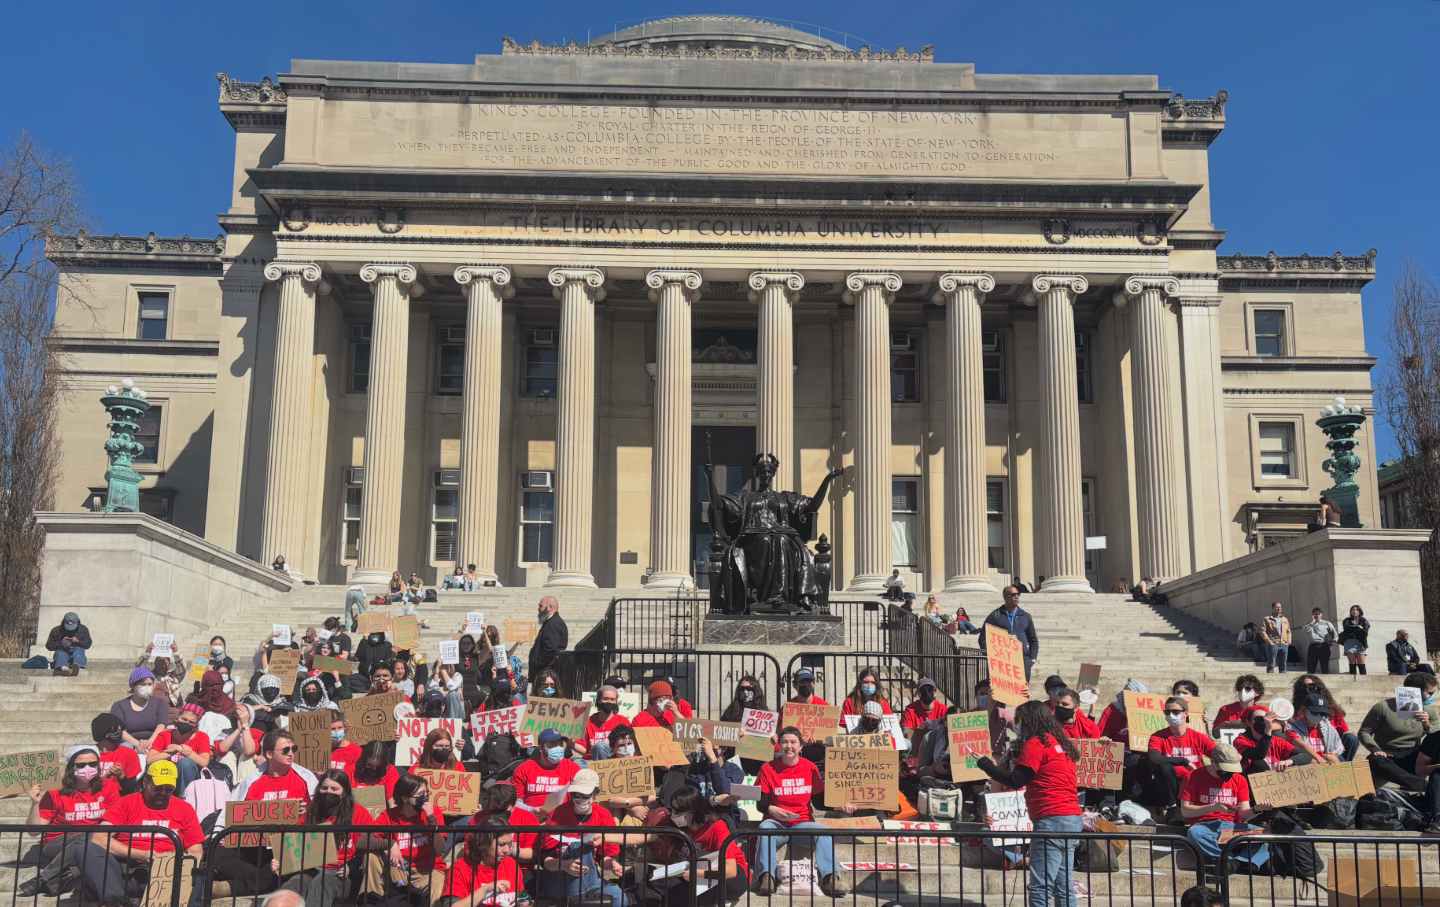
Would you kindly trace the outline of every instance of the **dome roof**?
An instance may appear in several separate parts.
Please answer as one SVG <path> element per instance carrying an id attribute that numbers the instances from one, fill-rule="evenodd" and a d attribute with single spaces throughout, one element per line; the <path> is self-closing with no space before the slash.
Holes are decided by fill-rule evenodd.
<path id="1" fill-rule="evenodd" d="M 758 18 L 722 15 L 688 15 L 649 20 L 594 39 L 589 45 L 613 45 L 619 47 L 635 47 L 647 45 L 654 48 L 684 45 L 694 48 L 751 48 L 783 51 L 793 48 L 805 50 L 846 50 L 844 45 L 813 34 Z"/>

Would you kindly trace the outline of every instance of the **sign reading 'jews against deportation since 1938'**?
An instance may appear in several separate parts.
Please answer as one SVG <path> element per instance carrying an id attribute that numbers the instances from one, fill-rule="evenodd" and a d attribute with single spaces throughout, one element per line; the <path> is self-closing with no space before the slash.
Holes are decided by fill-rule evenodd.
<path id="1" fill-rule="evenodd" d="M 1124 766 L 1125 744 L 1118 741 L 1106 742 L 1090 739 L 1079 739 L 1073 741 L 1079 750 L 1080 757 L 1076 766 L 1077 786 L 1083 788 L 1121 790 Z"/>
<path id="2" fill-rule="evenodd" d="M 985 624 L 986 653 L 992 699 L 1007 705 L 1019 705 L 1029 700 L 1030 696 L 1024 668 L 1024 662 L 1021 642 L 1015 637 L 994 625 Z"/>
<path id="3" fill-rule="evenodd" d="M 898 811 L 899 755 L 890 745 L 880 747 L 867 747 L 827 749 L 824 776 L 824 802 L 827 807 L 839 808 L 849 805 L 858 808 Z"/>
<path id="4" fill-rule="evenodd" d="M 978 759 L 992 756 L 992 743 L 990 734 L 988 713 L 983 711 L 954 714 L 947 717 L 947 730 L 949 741 L 949 753 L 952 781 L 961 782 L 983 780 L 989 776 L 977 765 Z"/>
<path id="5" fill-rule="evenodd" d="M 374 741 L 391 741 L 395 740 L 396 724 L 395 707 L 405 700 L 404 692 L 396 690 L 387 693 L 375 694 L 343 701 L 340 705 L 347 725 L 347 739 L 354 743 L 362 745 Z"/>

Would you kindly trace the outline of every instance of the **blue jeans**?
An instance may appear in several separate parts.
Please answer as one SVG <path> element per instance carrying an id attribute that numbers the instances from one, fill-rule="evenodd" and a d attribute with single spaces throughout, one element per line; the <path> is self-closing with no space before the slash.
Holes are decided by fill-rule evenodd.
<path id="1" fill-rule="evenodd" d="M 1267 654 L 1266 669 L 1268 674 L 1274 668 L 1283 673 L 1287 673 L 1288 646 L 1281 644 L 1266 644 Z"/>
<path id="2" fill-rule="evenodd" d="M 188 758 L 180 758 L 176 763 L 178 774 L 178 783 L 176 789 L 176 796 L 183 796 L 189 784 L 201 777 L 201 767 Z"/>
<path id="3" fill-rule="evenodd" d="M 1052 903 L 1061 907 L 1076 907 L 1077 900 L 1072 883 L 1074 856 L 1079 840 L 1075 838 L 1043 838 L 1038 836 L 1032 840 L 1030 848 L 1028 907 L 1046 907 Z M 1034 832 L 1039 833 L 1074 834 L 1082 831 L 1082 818 L 1077 815 L 1051 817 L 1033 820 Z"/>
<path id="4" fill-rule="evenodd" d="M 832 836 L 827 835 L 817 836 L 795 836 L 784 839 L 793 845 L 797 842 L 813 843 L 813 858 L 819 879 L 823 879 L 835 872 Z M 772 835 L 758 838 L 756 852 L 756 875 L 773 874 L 777 858 L 777 850 L 781 838 Z M 823 829 L 823 826 L 815 822 L 804 822 L 789 827 L 776 820 L 766 819 L 760 823 L 759 829 L 776 829 L 781 828 L 802 829 Z"/>
<path id="5" fill-rule="evenodd" d="M 627 907 L 628 899 L 618 885 L 604 880 L 595 865 L 593 853 L 587 849 L 581 856 L 583 871 L 579 877 L 570 876 L 562 871 L 539 871 L 536 875 L 539 891 L 543 897 L 558 899 L 575 899 L 598 890 L 602 896 L 609 899 L 611 907 Z M 568 853 L 560 858 L 566 860 L 575 858 Z"/>
<path id="6" fill-rule="evenodd" d="M 1219 836 L 1223 831 L 1232 829 L 1245 830 L 1255 830 L 1255 826 L 1234 823 L 1226 821 L 1211 821 L 1193 824 L 1187 831 L 1187 837 L 1207 859 L 1217 860 L 1221 851 Z M 1268 845 L 1262 844 L 1232 850 L 1235 860 L 1258 866 L 1264 865 L 1268 859 Z"/>
<path id="7" fill-rule="evenodd" d="M 72 664 L 80 668 L 87 668 L 87 662 L 85 650 L 76 648 L 68 651 L 62 649 L 55 652 L 52 664 L 54 668 L 64 668 Z"/>
<path id="8" fill-rule="evenodd" d="M 350 630 L 355 631 L 358 616 L 366 612 L 366 601 L 364 591 L 356 590 L 347 590 L 345 601 L 345 620 Z"/>

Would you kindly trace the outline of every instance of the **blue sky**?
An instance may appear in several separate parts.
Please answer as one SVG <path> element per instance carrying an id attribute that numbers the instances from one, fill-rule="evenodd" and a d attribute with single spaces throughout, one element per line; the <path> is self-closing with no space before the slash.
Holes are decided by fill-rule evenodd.
<path id="1" fill-rule="evenodd" d="M 934 45 L 940 61 L 976 63 L 978 71 L 1032 73 L 1157 73 L 1163 87 L 1199 98 L 1229 89 L 1228 127 L 1211 152 L 1214 218 L 1229 235 L 1222 251 L 1313 253 L 1380 251 L 1377 278 L 1365 292 L 1367 345 L 1385 366 L 1390 287 L 1406 259 L 1440 278 L 1440 120 L 1434 113 L 1433 70 L 1440 2 L 1186 3 L 866 2 L 752 3 L 631 3 L 297 2 L 273 6 L 73 1 L 65 4 L 17 2 L 5 13 L 12 36 L 0 57 L 0 76 L 9 89 L 0 119 L 0 140 L 27 128 L 43 146 L 72 160 L 97 230 L 211 236 L 227 199 L 233 135 L 216 108 L 216 71 L 246 80 L 285 71 L 292 57 L 467 62 L 478 52 L 497 52 L 501 37 L 581 40 L 645 18 L 703 12 L 746 14 L 822 25 L 878 47 Z M 1382 459 L 1395 449 L 1384 424 L 1376 426 Z"/>

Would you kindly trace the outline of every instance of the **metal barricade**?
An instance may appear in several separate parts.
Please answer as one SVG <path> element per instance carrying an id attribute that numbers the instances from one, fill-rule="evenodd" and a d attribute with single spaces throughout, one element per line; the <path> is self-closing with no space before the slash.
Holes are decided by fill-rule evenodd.
<path id="1" fill-rule="evenodd" d="M 720 721 L 721 714 L 732 701 L 739 678 L 749 675 L 757 680 L 768 708 L 777 709 L 782 689 L 779 663 L 773 656 L 762 652 L 671 650 L 652 648 L 623 648 L 609 653 L 606 674 L 617 674 L 625 678 L 628 688 L 640 691 L 644 701 L 644 688 L 656 679 L 667 679 L 676 687 L 676 694 L 694 705 L 696 718 Z"/>
<path id="2" fill-rule="evenodd" d="M 974 684 L 988 675 L 985 659 L 981 656 L 956 654 L 919 656 L 884 652 L 838 652 L 817 650 L 797 653 L 787 663 L 783 679 L 788 690 L 796 669 L 807 667 L 815 671 L 815 693 L 831 704 L 839 704 L 852 692 L 861 669 L 875 670 L 880 692 L 898 713 L 915 698 L 918 681 L 923 677 L 935 679 L 939 691 L 946 701 L 967 710 L 974 709 Z"/>
<path id="3" fill-rule="evenodd" d="M 729 855 L 731 843 L 749 855 L 751 890 L 739 895 L 738 905 L 833 903 L 831 895 L 840 891 L 857 902 L 891 905 L 1026 904 L 1030 886 L 1038 879 L 1073 891 L 1075 902 L 1093 905 L 1179 905 L 1186 889 L 1206 883 L 1199 851 L 1187 838 L 1172 835 L 1023 831 L 958 831 L 925 823 L 886 823 L 883 829 L 844 829 L 819 827 L 759 829 L 732 833 L 719 852 Z M 763 867 L 768 865 L 778 888 L 768 898 L 753 890 Z M 821 866 L 835 873 L 823 886 Z M 1053 896 L 1046 903 L 1064 903 Z"/>
<path id="4" fill-rule="evenodd" d="M 841 617 L 843 622 L 844 644 L 847 648 L 858 651 L 888 650 L 885 604 L 878 599 L 841 599 L 831 598 L 829 602 L 830 614 Z"/>
<path id="5" fill-rule="evenodd" d="M 615 598 L 611 602 L 607 617 L 610 623 L 609 649 L 693 649 L 699 637 L 698 626 L 708 608 L 708 600 L 689 596 L 672 597 L 633 597 Z"/>
<path id="6" fill-rule="evenodd" d="M 13 871 L 10 899 L 14 903 L 54 898 L 76 897 L 79 904 L 136 902 L 180 907 L 190 895 L 189 879 L 196 860 L 186 854 L 180 835 L 168 828 L 148 826 L 60 826 L 27 824 L 0 826 L 0 847 Z"/>
<path id="7" fill-rule="evenodd" d="M 1426 907 L 1440 904 L 1440 836 L 1412 833 L 1316 833 L 1297 835 L 1259 834 L 1232 837 L 1221 846 L 1216 868 L 1226 905 L 1274 904 L 1317 905 L 1324 907 L 1340 904 L 1371 904 L 1389 907 Z"/>

